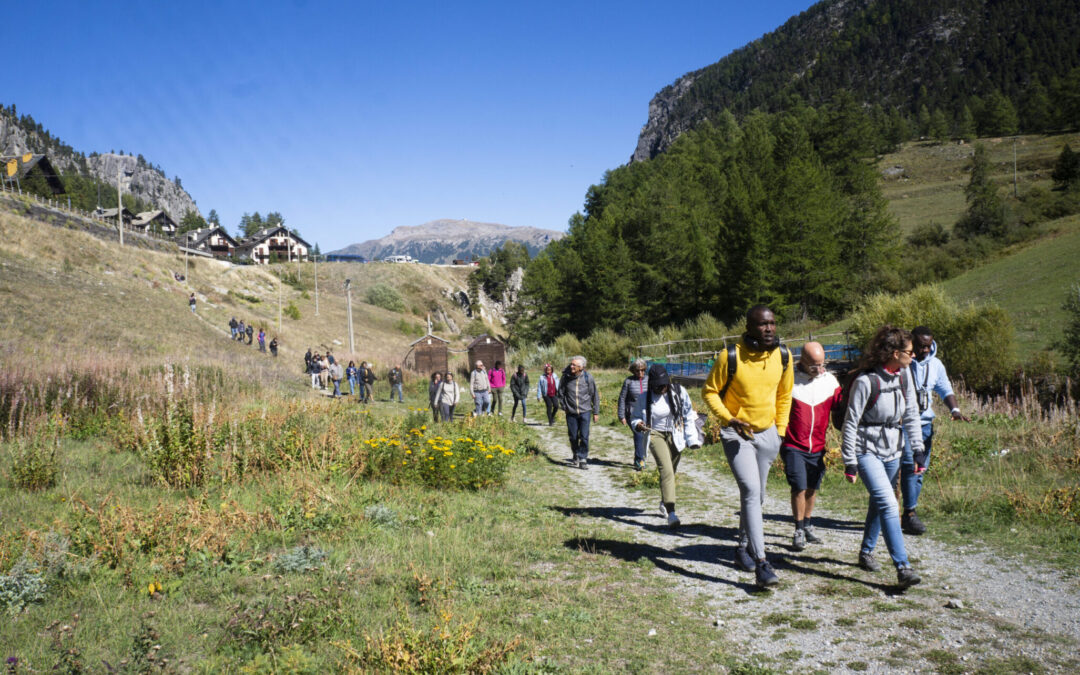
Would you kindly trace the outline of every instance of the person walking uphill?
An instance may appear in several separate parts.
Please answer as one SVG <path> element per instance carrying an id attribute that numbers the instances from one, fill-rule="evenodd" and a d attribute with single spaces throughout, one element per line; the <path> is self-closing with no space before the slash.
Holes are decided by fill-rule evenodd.
<path id="1" fill-rule="evenodd" d="M 474 418 L 484 414 L 490 410 L 490 383 L 487 372 L 482 361 L 477 360 L 475 364 L 475 368 L 470 374 L 470 387 L 471 395 L 475 403 Z"/>
<path id="2" fill-rule="evenodd" d="M 191 293 L 188 302 L 190 309 L 193 314 L 196 313 L 196 297 L 194 293 Z"/>
<path id="3" fill-rule="evenodd" d="M 909 367 L 913 359 L 911 334 L 905 330 L 887 325 L 878 330 L 865 351 L 856 376 L 846 391 L 847 405 L 843 422 L 841 455 L 845 468 L 845 477 L 851 484 L 861 477 L 870 495 L 858 565 L 869 572 L 877 572 L 880 568 L 872 554 L 879 535 L 883 533 L 889 553 L 897 570 L 898 585 L 903 588 L 919 583 L 920 579 L 911 566 L 906 552 L 894 489 L 903 450 L 901 427 L 911 440 L 913 452 L 917 458 L 924 453 L 916 394 Z"/>
<path id="4" fill-rule="evenodd" d="M 909 438 L 906 433 L 903 454 L 901 460 L 901 474 L 900 483 L 903 501 L 902 529 L 905 534 L 922 535 L 927 529 L 915 513 L 923 483 L 924 472 L 928 468 L 933 439 L 935 414 L 931 404 L 931 392 L 936 393 L 950 410 L 952 419 L 958 421 L 970 421 L 960 410 L 944 365 L 937 357 L 937 346 L 931 329 L 925 326 L 918 326 L 912 330 L 914 358 L 909 368 L 916 391 L 917 403 L 920 414 L 921 430 L 924 452 L 921 456 L 914 455 Z"/>
<path id="5" fill-rule="evenodd" d="M 594 379 L 586 370 L 587 362 L 584 356 L 574 356 L 564 371 L 558 385 L 559 406 L 564 410 L 570 443 L 573 455 L 568 462 L 582 469 L 588 469 L 589 434 L 591 422 L 598 421 L 600 407 L 598 391 Z"/>
<path id="6" fill-rule="evenodd" d="M 764 305 L 756 305 L 747 312 L 745 332 L 737 344 L 731 346 L 717 358 L 703 388 L 703 400 L 722 425 L 721 440 L 726 458 L 739 486 L 741 503 L 739 537 L 735 560 L 743 570 L 755 572 L 757 585 L 775 586 L 779 581 L 765 554 L 762 511 L 769 468 L 779 452 L 781 437 L 786 433 L 790 409 L 793 376 L 789 350 L 778 342 L 774 312 Z"/>
<path id="7" fill-rule="evenodd" d="M 644 359 L 638 358 L 629 367 L 631 375 L 624 380 L 617 404 L 617 415 L 621 423 L 629 426 L 629 416 L 633 412 L 635 403 L 648 389 L 648 378 L 646 374 L 646 363 Z M 646 432 L 639 432 L 630 424 L 634 439 L 634 469 L 639 472 L 645 467 L 645 450 L 648 443 L 648 436 Z"/>
<path id="8" fill-rule="evenodd" d="M 681 524 L 675 510 L 675 475 L 683 451 L 687 445 L 700 447 L 701 439 L 697 437 L 696 421 L 697 417 L 686 389 L 670 382 L 665 366 L 655 363 L 648 372 L 648 391 L 637 398 L 632 411 L 631 428 L 637 433 L 645 434 L 648 440 L 650 451 L 659 467 L 661 488 L 661 510 L 666 515 L 669 527 L 675 528 Z"/>
<path id="9" fill-rule="evenodd" d="M 552 364 L 544 364 L 543 373 L 539 381 L 537 391 L 537 402 L 542 400 L 545 404 L 549 427 L 553 425 L 558 409 L 558 394 L 559 380 L 558 376 L 554 374 Z"/>
<path id="10" fill-rule="evenodd" d="M 494 367 L 488 373 L 489 382 L 491 389 L 492 400 L 491 400 L 489 412 L 496 413 L 501 416 L 502 412 L 503 395 L 506 385 L 506 372 L 501 361 L 496 361 Z"/>
<path id="11" fill-rule="evenodd" d="M 781 445 L 781 454 L 785 467 L 786 476 L 791 489 L 791 503 L 795 530 L 791 546 L 798 551 L 803 550 L 807 543 L 822 543 L 810 523 L 816 494 L 824 474 L 825 441 L 833 407 L 840 405 L 842 389 L 835 377 L 824 368 L 825 353 L 821 343 L 810 341 L 803 346 L 801 357 L 795 367 L 791 409 L 787 430 Z"/>

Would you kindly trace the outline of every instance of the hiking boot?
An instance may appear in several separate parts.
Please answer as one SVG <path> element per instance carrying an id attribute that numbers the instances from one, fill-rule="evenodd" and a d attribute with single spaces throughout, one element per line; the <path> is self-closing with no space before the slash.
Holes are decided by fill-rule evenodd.
<path id="1" fill-rule="evenodd" d="M 588 469 L 588 461 L 586 458 L 582 458 L 578 460 L 578 468 L 583 469 Z"/>
<path id="2" fill-rule="evenodd" d="M 735 550 L 735 559 L 736 565 L 746 572 L 754 572 L 757 566 L 756 563 L 745 547 L 737 547 Z"/>
<path id="3" fill-rule="evenodd" d="M 645 466 L 644 460 L 639 459 L 635 458 L 634 463 L 634 470 L 639 472 L 643 470 Z"/>
<path id="4" fill-rule="evenodd" d="M 823 542 L 821 538 L 817 536 L 814 527 L 811 525 L 806 525 L 803 529 L 805 536 L 806 542 L 809 544 L 819 544 Z"/>
<path id="5" fill-rule="evenodd" d="M 901 521 L 902 530 L 905 534 L 916 535 L 920 535 L 924 534 L 926 530 L 926 526 L 923 524 L 914 511 L 902 516 L 902 523 Z"/>
<path id="6" fill-rule="evenodd" d="M 757 562 L 755 571 L 756 575 L 756 582 L 757 586 L 762 588 L 775 586 L 780 582 L 770 563 L 766 560 Z"/>
<path id="7" fill-rule="evenodd" d="M 677 528 L 682 523 L 678 517 L 674 512 L 667 513 L 667 518 L 668 526 L 673 529 Z"/>
<path id="8" fill-rule="evenodd" d="M 910 566 L 906 565 L 898 568 L 897 573 L 898 585 L 901 589 L 905 589 L 909 587 L 920 583 L 921 579 L 913 569 Z"/>
<path id="9" fill-rule="evenodd" d="M 858 563 L 859 567 L 866 571 L 873 573 L 880 571 L 880 566 L 875 559 L 873 552 L 860 552 Z"/>
<path id="10" fill-rule="evenodd" d="M 801 551 L 805 549 L 807 541 L 806 532 L 802 529 L 796 529 L 793 536 L 792 543 L 792 548 L 797 551 Z"/>

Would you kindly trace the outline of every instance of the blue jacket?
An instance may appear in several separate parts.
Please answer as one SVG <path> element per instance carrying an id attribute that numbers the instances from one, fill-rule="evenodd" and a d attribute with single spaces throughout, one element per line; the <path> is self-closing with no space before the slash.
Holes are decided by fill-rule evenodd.
<path id="1" fill-rule="evenodd" d="M 954 393 L 944 365 L 936 356 L 937 352 L 937 343 L 933 340 L 930 353 L 923 361 L 913 360 L 910 366 L 913 381 L 916 390 L 926 389 L 935 392 L 943 400 Z M 921 413 L 921 421 L 923 425 L 931 423 L 936 416 L 931 405 Z"/>

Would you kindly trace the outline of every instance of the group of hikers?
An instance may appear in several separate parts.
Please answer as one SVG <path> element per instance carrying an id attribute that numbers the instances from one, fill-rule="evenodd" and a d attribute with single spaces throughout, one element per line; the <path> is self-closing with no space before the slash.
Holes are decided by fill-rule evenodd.
<path id="1" fill-rule="evenodd" d="M 823 541 L 812 525 L 812 512 L 825 468 L 825 436 L 830 423 L 842 433 L 841 456 L 847 482 L 862 480 L 870 496 L 857 565 L 871 573 L 881 570 L 873 552 L 882 533 L 901 589 L 921 582 L 907 555 L 903 534 L 920 535 L 927 531 L 916 512 L 924 474 L 929 465 L 935 414 L 930 403 L 931 392 L 939 394 L 955 420 L 968 421 L 959 408 L 930 329 L 922 325 L 910 331 L 886 324 L 875 333 L 856 368 L 849 373 L 843 386 L 825 367 L 825 350 L 819 342 L 806 342 L 797 363 L 777 337 L 775 316 L 768 307 L 759 305 L 747 312 L 745 334 L 717 357 L 702 390 L 709 413 L 721 422 L 720 443 L 740 491 L 740 532 L 733 556 L 737 567 L 754 574 L 757 585 L 768 588 L 780 582 L 766 555 L 762 512 L 769 468 L 779 453 L 789 483 L 794 528 L 791 547 L 798 550 Z M 631 364 L 631 376 L 624 381 L 618 404 L 618 418 L 634 432 L 634 468 L 643 468 L 647 446 L 658 466 L 661 480 L 661 511 L 672 528 L 681 524 L 676 513 L 675 475 L 683 448 L 700 443 L 700 421 L 684 388 L 671 382 L 664 365 L 654 364 L 647 372 L 644 359 Z M 588 443 L 567 420 L 577 466 L 586 467 Z M 895 493 L 898 478 L 902 501 L 902 512 Z"/>
<path id="2" fill-rule="evenodd" d="M 252 323 L 246 323 L 242 320 L 238 320 L 233 316 L 228 323 L 232 340 L 251 345 L 254 343 L 258 345 L 258 351 L 265 353 L 268 347 L 270 354 L 275 357 L 278 355 L 278 349 L 279 343 L 276 335 L 267 344 L 266 339 L 267 335 L 263 327 L 259 327 L 257 333 Z"/>
<path id="3" fill-rule="evenodd" d="M 374 384 L 378 379 L 373 366 L 366 361 L 361 361 L 359 366 L 351 359 L 345 367 L 335 358 L 331 350 L 326 350 L 325 354 L 314 352 L 309 348 L 304 356 L 304 372 L 310 376 L 312 388 L 323 391 L 332 390 L 331 397 L 338 398 L 346 395 L 342 388 L 343 381 L 349 386 L 348 395 L 356 396 L 359 403 L 371 403 L 374 399 Z M 395 394 L 399 403 L 404 403 L 403 388 L 403 372 L 400 366 L 395 365 L 388 372 L 386 378 L 390 388 L 390 401 L 394 400 Z"/>

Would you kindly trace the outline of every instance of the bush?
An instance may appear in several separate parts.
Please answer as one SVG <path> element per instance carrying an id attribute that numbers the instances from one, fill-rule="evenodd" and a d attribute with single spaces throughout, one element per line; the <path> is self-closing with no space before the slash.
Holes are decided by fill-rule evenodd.
<path id="1" fill-rule="evenodd" d="M 4 605 L 8 613 L 14 615 L 19 613 L 29 604 L 43 601 L 48 587 L 47 583 L 34 562 L 28 557 L 24 555 L 12 568 L 7 575 L 0 575 L 0 604 Z"/>
<path id="2" fill-rule="evenodd" d="M 1015 346 L 1012 322 L 1008 315 L 996 305 L 970 306 L 960 310 L 938 285 L 923 285 L 901 295 L 878 294 L 870 297 L 852 315 L 851 329 L 855 345 L 864 346 L 880 326 L 890 324 L 909 329 L 922 324 L 932 329 L 939 347 L 939 356 L 953 378 L 962 377 L 968 386 L 981 393 L 1006 380 L 1012 374 L 1015 364 Z"/>
<path id="3" fill-rule="evenodd" d="M 55 485 L 58 468 L 56 457 L 59 441 L 58 435 L 48 433 L 38 433 L 29 439 L 18 439 L 13 444 L 12 479 L 16 487 L 32 491 L 48 489 Z"/>
<path id="4" fill-rule="evenodd" d="M 298 308 L 293 301 L 290 301 L 286 308 L 283 311 L 285 316 L 293 320 L 300 320 L 301 316 L 300 312 Z"/>
<path id="5" fill-rule="evenodd" d="M 378 283 L 369 288 L 366 295 L 366 299 L 367 303 L 393 312 L 403 312 L 405 308 L 404 300 L 398 291 L 389 285 L 382 283 Z"/>
<path id="6" fill-rule="evenodd" d="M 619 334 L 608 328 L 596 328 L 581 344 L 582 354 L 587 358 L 590 367 L 609 368 L 620 368 L 626 366 L 633 352 L 633 347 L 629 338 Z"/>
<path id="7" fill-rule="evenodd" d="M 185 401 L 168 408 L 163 418 L 159 420 L 151 420 L 147 423 L 139 451 L 146 461 L 153 479 L 172 487 L 179 488 L 197 487 L 205 480 L 210 461 L 210 441 L 196 425 L 191 405 Z"/>
<path id="8" fill-rule="evenodd" d="M 1068 361 L 1074 374 L 1080 375 L 1080 283 L 1072 285 L 1069 289 L 1063 308 L 1067 314 L 1066 323 L 1064 334 L 1058 346 Z"/>
<path id="9" fill-rule="evenodd" d="M 579 338 L 570 333 L 565 333 L 555 338 L 554 345 L 557 354 L 562 357 L 558 362 L 568 362 L 569 358 L 576 355 L 583 355 L 584 349 L 583 345 Z M 556 362 L 552 362 L 555 367 L 556 373 L 562 370 L 561 366 L 556 365 Z"/>

